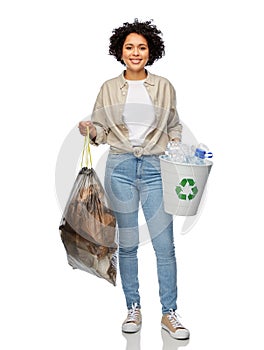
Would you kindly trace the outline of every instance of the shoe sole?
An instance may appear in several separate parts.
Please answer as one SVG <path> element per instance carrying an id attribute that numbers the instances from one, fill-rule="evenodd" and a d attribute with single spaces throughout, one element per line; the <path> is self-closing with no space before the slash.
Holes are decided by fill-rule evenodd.
<path id="1" fill-rule="evenodd" d="M 190 335 L 188 330 L 184 329 L 179 329 L 178 328 L 177 333 L 170 331 L 170 329 L 166 326 L 163 324 L 161 324 L 161 327 L 168 332 L 171 336 L 172 337 L 175 339 L 180 340 L 185 340 L 189 339 Z"/>
<path id="2" fill-rule="evenodd" d="M 129 323 L 122 326 L 122 331 L 125 333 L 135 333 L 139 331 L 141 327 L 141 323 L 140 325 L 136 325 L 135 323 Z"/>

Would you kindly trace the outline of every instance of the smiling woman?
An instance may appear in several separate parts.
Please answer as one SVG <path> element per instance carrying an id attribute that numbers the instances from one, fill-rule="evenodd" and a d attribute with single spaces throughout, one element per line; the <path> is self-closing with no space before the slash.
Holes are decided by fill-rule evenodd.
<path id="1" fill-rule="evenodd" d="M 164 43 L 161 37 L 162 33 L 155 25 L 151 24 L 152 21 L 140 22 L 136 19 L 133 23 L 124 23 L 122 27 L 117 28 L 113 30 L 113 34 L 110 39 L 109 54 L 114 56 L 120 62 L 125 65 L 125 63 L 122 59 L 122 55 L 123 45 L 126 39 L 131 33 L 135 33 L 142 36 L 147 42 L 148 47 L 149 51 L 149 58 L 146 66 L 151 65 L 157 60 L 163 57 L 165 53 Z"/>
<path id="2" fill-rule="evenodd" d="M 182 130 L 176 107 L 176 94 L 174 88 L 168 79 L 150 73 L 144 68 L 164 56 L 164 46 L 160 31 L 150 21 L 142 22 L 136 20 L 132 23 L 124 23 L 121 27 L 114 29 L 110 40 L 109 53 L 127 67 L 119 76 L 107 81 L 102 85 L 95 104 L 91 121 L 79 122 L 79 128 L 81 135 L 86 136 L 88 124 L 92 144 L 97 145 L 106 143 L 110 145 L 110 149 L 106 164 L 105 177 L 105 188 L 118 224 L 119 263 L 122 285 L 128 311 L 128 315 L 122 325 L 122 331 L 131 333 L 140 331 L 141 325 L 141 303 L 139 291 L 137 250 L 139 246 L 139 225 L 138 221 L 139 203 L 142 207 L 156 256 L 162 316 L 162 328 L 166 329 L 173 338 L 184 339 L 189 338 L 189 332 L 179 321 L 175 312 L 177 308 L 177 272 L 174 243 L 173 228 L 173 217 L 164 211 L 161 175 L 159 155 L 164 153 L 167 143 L 171 140 L 180 141 Z"/>
<path id="3" fill-rule="evenodd" d="M 122 59 L 127 67 L 125 75 L 126 79 L 133 80 L 138 80 L 145 79 L 146 77 L 145 67 L 149 58 L 149 49 L 147 40 L 143 36 L 136 33 L 130 33 L 126 38 L 123 46 L 122 55 Z"/>

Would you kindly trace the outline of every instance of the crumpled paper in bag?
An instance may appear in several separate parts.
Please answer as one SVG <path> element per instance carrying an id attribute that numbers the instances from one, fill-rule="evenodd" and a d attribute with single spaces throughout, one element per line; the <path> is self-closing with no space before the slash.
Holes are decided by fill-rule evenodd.
<path id="1" fill-rule="evenodd" d="M 67 253 L 68 263 L 73 267 L 90 273 L 94 275 L 105 279 L 116 286 L 117 258 L 116 227 L 116 220 L 112 211 L 108 208 L 105 193 L 99 179 L 94 170 L 84 167 L 80 171 L 76 179 L 72 190 L 64 211 L 59 229 L 61 234 L 61 238 Z"/>

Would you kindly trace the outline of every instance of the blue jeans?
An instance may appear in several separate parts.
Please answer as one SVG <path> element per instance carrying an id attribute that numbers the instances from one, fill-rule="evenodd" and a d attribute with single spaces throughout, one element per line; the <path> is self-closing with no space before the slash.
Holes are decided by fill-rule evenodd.
<path id="1" fill-rule="evenodd" d="M 129 310 L 134 302 L 140 306 L 140 302 L 138 272 L 138 263 L 137 252 L 139 244 L 139 234 L 138 219 L 139 203 L 140 201 L 145 218 L 156 257 L 160 299 L 162 307 L 162 313 L 168 313 L 171 308 L 176 310 L 177 290 L 177 273 L 173 233 L 173 220 L 172 216 L 164 212 L 162 186 L 159 156 L 145 156 L 137 157 L 131 153 L 125 154 L 109 154 L 106 165 L 105 182 L 105 189 L 109 199 L 109 203 L 115 214 L 118 226 L 119 254 L 119 266 L 122 285 L 126 300 L 127 306 Z"/>

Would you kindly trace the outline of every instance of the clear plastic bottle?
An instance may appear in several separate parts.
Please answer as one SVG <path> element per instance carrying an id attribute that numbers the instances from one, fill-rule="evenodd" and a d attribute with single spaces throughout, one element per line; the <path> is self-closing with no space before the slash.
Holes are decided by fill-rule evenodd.
<path id="1" fill-rule="evenodd" d="M 181 143 L 176 142 L 174 141 L 170 141 L 167 145 L 165 153 L 170 161 L 183 163 L 184 162 L 185 162 L 184 152 L 183 152 Z"/>
<path id="2" fill-rule="evenodd" d="M 195 156 L 194 158 L 195 151 L 195 147 L 194 145 L 182 144 L 181 143 L 181 148 L 184 155 L 184 163 L 191 164 L 195 161 Z"/>
<path id="3" fill-rule="evenodd" d="M 205 163 L 205 159 L 208 158 L 212 158 L 213 156 L 212 152 L 210 152 L 207 146 L 201 143 L 196 147 L 194 155 L 195 160 L 195 164 L 200 165 L 206 164 Z"/>

